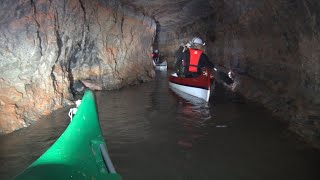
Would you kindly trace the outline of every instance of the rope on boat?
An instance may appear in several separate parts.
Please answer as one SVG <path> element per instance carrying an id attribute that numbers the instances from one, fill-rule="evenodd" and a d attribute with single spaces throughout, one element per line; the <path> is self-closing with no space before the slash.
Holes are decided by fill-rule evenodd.
<path id="1" fill-rule="evenodd" d="M 80 107 L 81 101 L 82 100 L 78 100 L 75 102 L 76 106 L 75 108 L 71 108 L 69 111 L 68 116 L 70 117 L 70 121 L 72 121 L 73 117 L 76 113 L 78 109 L 79 105 Z"/>
<path id="2" fill-rule="evenodd" d="M 110 157 L 108 153 L 104 144 L 100 144 L 100 150 L 102 154 L 102 156 L 109 171 L 109 173 L 116 173 L 116 171 L 114 167 Z"/>

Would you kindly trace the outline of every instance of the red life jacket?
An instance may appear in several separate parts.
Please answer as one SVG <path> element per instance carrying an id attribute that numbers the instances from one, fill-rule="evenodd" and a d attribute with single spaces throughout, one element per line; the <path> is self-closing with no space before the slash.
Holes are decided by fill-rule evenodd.
<path id="1" fill-rule="evenodd" d="M 201 50 L 193 49 L 190 48 L 189 50 L 190 52 L 190 59 L 189 72 L 198 72 L 198 66 L 201 54 L 202 54 L 202 51 Z"/>
<path id="2" fill-rule="evenodd" d="M 154 56 L 157 55 L 157 57 L 160 57 L 160 53 L 156 54 L 157 53 L 152 53 L 152 58 L 156 57 Z"/>

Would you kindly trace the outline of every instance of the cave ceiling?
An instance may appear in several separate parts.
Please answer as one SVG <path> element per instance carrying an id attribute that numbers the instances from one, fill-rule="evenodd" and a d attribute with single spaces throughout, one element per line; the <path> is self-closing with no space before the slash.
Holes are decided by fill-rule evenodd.
<path id="1" fill-rule="evenodd" d="M 200 19 L 209 16 L 214 10 L 213 1 L 207 0 L 119 0 L 124 6 L 128 6 L 149 16 L 155 19 L 160 26 L 162 31 L 174 30 L 177 27 L 183 27 Z"/>

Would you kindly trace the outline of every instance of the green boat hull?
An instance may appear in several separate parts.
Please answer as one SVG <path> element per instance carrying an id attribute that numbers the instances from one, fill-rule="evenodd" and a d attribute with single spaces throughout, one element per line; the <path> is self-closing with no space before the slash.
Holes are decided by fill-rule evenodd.
<path id="1" fill-rule="evenodd" d="M 106 148 L 106 144 L 103 137 L 100 125 L 95 101 L 95 97 L 92 91 L 87 90 L 83 98 L 80 106 L 72 121 L 64 132 L 56 142 L 38 159 L 33 163 L 22 173 L 14 179 L 92 179 L 120 180 L 121 176 L 116 173 L 110 160 Z"/>

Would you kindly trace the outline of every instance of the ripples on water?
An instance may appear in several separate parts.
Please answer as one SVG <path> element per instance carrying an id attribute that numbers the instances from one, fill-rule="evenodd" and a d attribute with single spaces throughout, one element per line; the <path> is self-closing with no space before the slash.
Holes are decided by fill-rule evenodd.
<path id="1" fill-rule="evenodd" d="M 238 179 L 255 179 L 298 179 L 318 179 L 320 173 L 318 171 L 320 157 L 318 152 L 306 148 L 298 149 L 302 146 L 295 144 L 293 138 L 289 136 L 285 126 L 275 119 L 265 110 L 257 105 L 245 102 L 233 94 L 228 93 L 219 87 L 210 102 L 206 103 L 182 94 L 178 95 L 169 89 L 166 73 L 157 72 L 157 78 L 154 82 L 110 92 L 97 93 L 98 103 L 102 125 L 112 158 L 117 169 L 125 179 L 166 179 L 178 180 L 193 179 L 197 180 L 208 179 Z M 181 98 L 182 96 L 188 99 Z"/>
<path id="2" fill-rule="evenodd" d="M 320 174 L 319 170 L 320 158 L 319 152 L 311 149 L 296 141 L 287 131 L 285 126 L 271 116 L 269 112 L 258 105 L 246 102 L 234 95 L 226 92 L 219 87 L 208 104 L 183 94 L 178 95 L 168 88 L 167 74 L 163 72 L 157 72 L 156 81 L 114 91 L 96 92 L 100 121 L 110 154 L 117 171 L 126 179 L 131 180 L 140 179 L 165 180 L 210 180 L 214 179 L 225 180 L 233 179 L 238 180 L 274 179 L 307 180 L 320 179 Z M 12 176 L 26 167 L 51 145 L 56 138 L 61 134 L 68 123 L 67 110 L 61 110 L 52 117 L 33 126 L 11 134 L 0 137 L 0 160 L 2 165 L 0 179 L 5 179 Z"/>
<path id="3" fill-rule="evenodd" d="M 0 179 L 12 179 L 16 175 L 22 171 L 34 161 L 50 147 L 62 133 L 66 128 L 70 121 L 67 115 L 69 109 L 61 109 L 55 112 L 49 116 L 44 117 L 35 124 L 27 128 L 22 129 L 9 134 L 0 136 Z"/>

